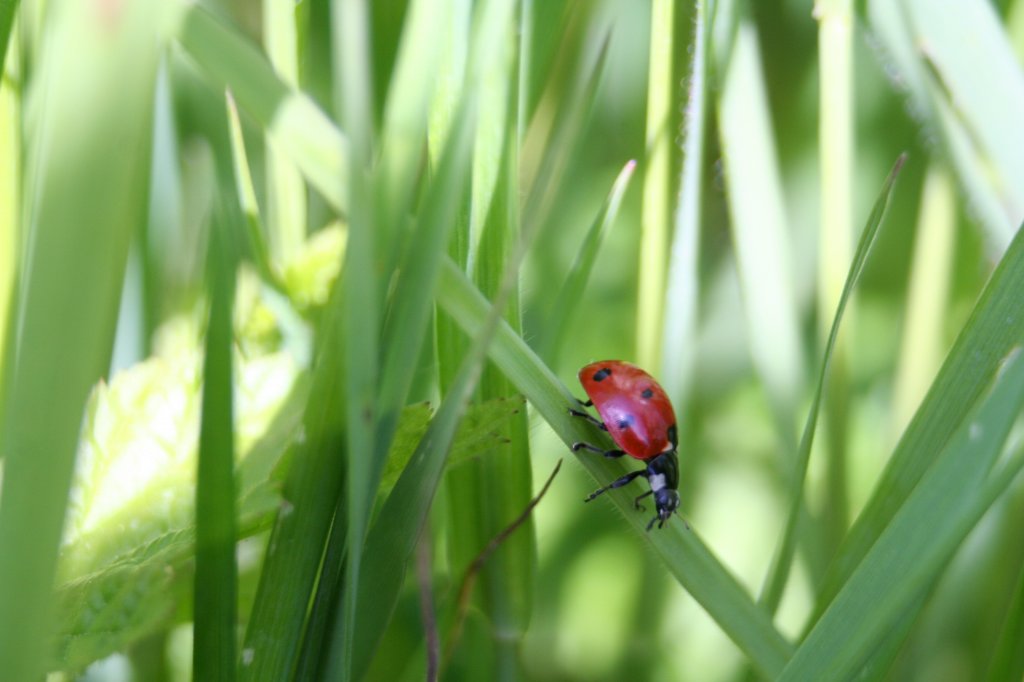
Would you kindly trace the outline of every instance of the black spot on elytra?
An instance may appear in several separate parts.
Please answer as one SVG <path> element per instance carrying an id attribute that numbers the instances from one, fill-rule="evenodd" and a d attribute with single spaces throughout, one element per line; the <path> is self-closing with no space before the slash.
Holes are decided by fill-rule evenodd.
<path id="1" fill-rule="evenodd" d="M 624 430 L 630 428 L 633 423 L 633 419 L 630 417 L 625 417 L 620 419 L 617 423 L 617 425 L 620 430 Z"/>
<path id="2" fill-rule="evenodd" d="M 641 397 L 645 399 L 649 399 L 653 397 L 654 393 L 652 389 L 651 388 L 647 388 L 641 393 Z"/>
<path id="3" fill-rule="evenodd" d="M 607 368 L 602 368 L 595 373 L 592 377 L 594 381 L 599 382 L 611 375 L 611 369 Z"/>
<path id="4" fill-rule="evenodd" d="M 670 443 L 672 443 L 673 447 L 678 447 L 677 429 L 675 423 L 668 428 L 667 432 L 667 436 Z"/>

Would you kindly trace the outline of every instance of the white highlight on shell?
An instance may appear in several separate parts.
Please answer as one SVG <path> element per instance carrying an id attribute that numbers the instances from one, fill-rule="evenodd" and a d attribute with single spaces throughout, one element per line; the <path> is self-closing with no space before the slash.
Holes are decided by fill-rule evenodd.
<path id="1" fill-rule="evenodd" d="M 665 474 L 654 474 L 649 476 L 649 480 L 652 491 L 655 493 L 666 487 Z"/>

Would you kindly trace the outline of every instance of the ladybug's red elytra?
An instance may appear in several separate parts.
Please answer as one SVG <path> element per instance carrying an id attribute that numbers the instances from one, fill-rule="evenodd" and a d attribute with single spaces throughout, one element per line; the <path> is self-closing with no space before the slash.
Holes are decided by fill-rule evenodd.
<path id="1" fill-rule="evenodd" d="M 572 445 L 574 452 L 585 448 L 611 458 L 628 455 L 646 463 L 646 468 L 631 472 L 591 494 L 585 501 L 590 501 L 608 489 L 622 487 L 642 475 L 648 479 L 651 490 L 637 497 L 634 503 L 637 509 L 644 510 L 639 502 L 643 497 L 654 494 L 657 514 L 646 527 L 649 531 L 656 521 L 660 529 L 680 505 L 678 492 L 679 474 L 677 451 L 678 444 L 675 414 L 670 401 L 663 388 L 647 372 L 627 362 L 615 360 L 605 360 L 587 365 L 579 371 L 578 377 L 589 399 L 580 405 L 595 407 L 602 420 L 596 419 L 585 411 L 570 409 L 570 414 L 587 419 L 609 434 L 619 449 L 606 450 L 584 442 L 577 442 Z"/>

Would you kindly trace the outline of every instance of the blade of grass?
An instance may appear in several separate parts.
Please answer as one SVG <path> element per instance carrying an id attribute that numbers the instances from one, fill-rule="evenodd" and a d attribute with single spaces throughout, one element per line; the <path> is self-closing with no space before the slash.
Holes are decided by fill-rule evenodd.
<path id="1" fill-rule="evenodd" d="M 922 193 L 906 307 L 906 317 L 894 390 L 891 431 L 897 439 L 909 423 L 942 362 L 942 355 L 946 348 L 943 339 L 953 267 L 956 220 L 953 179 L 941 161 L 935 160 L 929 164 Z"/>
<path id="2" fill-rule="evenodd" d="M 268 283 L 280 288 L 279 277 L 271 265 L 263 233 L 263 227 L 253 184 L 236 103 L 228 91 L 228 119 L 234 170 L 237 185 L 236 189 L 241 209 L 245 217 L 250 253 L 253 261 L 262 279 Z"/>
<path id="3" fill-rule="evenodd" d="M 959 544 L 1018 472 L 1013 470 L 994 475 L 989 473 L 1024 403 L 1024 363 L 1019 346 L 1006 361 L 990 393 L 962 423 L 934 463 L 886 527 L 789 662 L 780 680 L 848 678 L 920 593 L 943 571 Z"/>
<path id="4" fill-rule="evenodd" d="M 675 213 L 664 304 L 667 312 L 662 327 L 661 375 L 664 387 L 676 409 L 685 414 L 688 393 L 693 380 L 699 291 L 699 271 L 700 232 L 704 171 L 704 147 L 706 138 L 709 39 L 716 6 L 715 0 L 699 0 L 696 4 L 692 62 L 690 66 L 684 124 L 683 160 L 678 197 Z"/>
<path id="5" fill-rule="evenodd" d="M 987 679 L 991 682 L 1011 682 L 1024 678 L 1024 648 L 1020 644 L 1024 639 L 1024 566 L 1022 564 L 1014 593 L 1010 601 L 996 647 L 989 667 Z"/>
<path id="6" fill-rule="evenodd" d="M 1024 173 L 1024 132 L 1018 122 L 1024 118 L 1024 75 L 994 8 L 988 2 L 924 2 L 913 0 L 899 3 L 869 2 L 868 17 L 900 75 L 902 84 L 907 87 L 916 109 L 923 112 L 939 136 L 952 167 L 986 235 L 990 254 L 997 256 L 1004 251 L 1024 215 L 1024 190 L 1017 181 Z"/>
<path id="7" fill-rule="evenodd" d="M 0 76 L 7 72 L 5 70 L 6 64 L 6 57 L 13 29 L 15 15 L 19 4 L 19 0 L 11 0 L 0 5 Z"/>
<path id="8" fill-rule="evenodd" d="M 862 273 L 872 247 L 876 240 L 888 206 L 896 179 L 905 160 L 905 156 L 900 156 L 885 182 L 864 228 L 839 298 L 826 344 L 817 382 L 797 452 L 795 472 L 790 493 L 790 506 L 784 532 L 776 551 L 759 600 L 770 613 L 774 613 L 781 599 L 789 574 L 796 546 L 798 524 L 803 503 L 803 491 L 822 398 L 842 319 L 854 289 Z"/>
<path id="9" fill-rule="evenodd" d="M 767 676 L 772 677 L 782 671 L 791 650 L 789 643 L 775 630 L 764 611 L 757 607 L 736 580 L 694 533 L 677 524 L 658 534 L 642 533 L 647 520 L 634 513 L 632 497 L 619 491 L 610 491 L 610 497 L 636 529 L 655 549 L 675 577 L 720 625 L 722 629 L 750 658 L 753 664 Z M 575 403 L 575 397 L 507 324 L 498 327 L 490 353 L 491 359 L 551 426 L 566 444 L 592 437 L 593 433 L 568 415 L 568 408 Z M 443 269 L 438 292 L 438 302 L 468 334 L 475 333 L 482 325 L 488 309 L 487 301 L 450 260 Z M 579 461 L 600 481 L 613 480 L 624 473 L 624 466 L 603 459 L 580 456 Z"/>
<path id="10" fill-rule="evenodd" d="M 278 148 L 274 143 L 272 133 L 268 133 L 265 162 L 266 174 L 266 222 L 272 259 L 278 268 L 295 258 L 305 241 L 307 208 L 304 182 L 293 162 L 287 158 L 287 151 Z M 269 0 L 262 5 L 263 34 L 266 53 L 276 73 L 293 91 L 297 89 L 299 76 L 297 14 L 299 6 L 294 0 Z"/>
<path id="11" fill-rule="evenodd" d="M 829 333 L 827 324 L 838 303 L 853 254 L 853 209 L 854 129 L 853 0 L 821 0 L 813 7 L 819 22 L 818 51 L 821 72 L 819 77 L 821 218 L 819 232 L 817 298 L 819 339 L 826 339 Z M 846 346 L 847 330 L 837 338 L 830 363 L 830 381 L 836 389 L 825 395 L 825 474 L 823 520 L 824 551 L 828 557 L 833 554 L 849 524 L 846 452 L 849 433 L 848 386 L 849 364 Z M 855 326 L 855 309 L 851 304 L 846 327 Z"/>
<path id="12" fill-rule="evenodd" d="M 496 331 L 504 326 L 501 322 L 507 299 L 512 291 L 522 254 L 510 260 L 495 302 L 485 314 L 479 328 L 473 330 L 474 340 L 425 435 L 387 500 L 368 538 L 360 588 L 363 594 L 374 598 L 363 602 L 355 635 L 356 646 L 353 651 L 353 676 L 359 680 L 364 674 L 397 601 L 409 559 L 421 532 L 438 484 L 460 419 L 473 393 L 489 348 Z M 337 656 L 332 655 L 327 675 L 337 667 Z M 450 137 L 451 144 L 456 146 L 455 137 Z"/>
<path id="13" fill-rule="evenodd" d="M 158 28 L 162 15 L 159 3 L 138 2 L 104 9 L 88 3 L 58 3 L 47 7 L 46 32 L 31 95 L 40 106 L 31 128 L 26 163 L 26 253 L 21 264 L 15 328 L 9 329 L 7 354 L 15 363 L 8 376 L 0 443 L 4 466 L 0 507 L 0 624 L 0 656 L 6 678 L 28 680 L 41 678 L 49 636 L 55 566 L 85 402 L 92 385 L 108 371 L 128 248 L 134 227 L 144 220 L 152 96 L 159 48 Z M 120 153 L 110 154 L 115 139 Z M 3 16 L 14 6 L 7 2 Z M 10 30 L 2 30 L 5 44 Z"/>
<path id="14" fill-rule="evenodd" d="M 818 599 L 816 613 L 821 614 L 833 598 L 928 469 L 998 368 L 1000 361 L 1014 346 L 1024 342 L 1024 316 L 1020 312 L 1020 291 L 1024 290 L 1024 231 L 1019 231 L 987 284 L 970 318 L 961 331 L 921 406 L 903 434 L 868 502 L 851 529 L 826 575 Z"/>
<path id="15" fill-rule="evenodd" d="M 735 255 L 738 267 L 751 355 L 758 374 L 766 389 L 784 453 L 795 451 L 794 421 L 795 405 L 803 379 L 802 354 L 795 298 L 791 278 L 791 252 L 777 156 L 769 113 L 756 27 L 743 9 L 734 8 L 735 2 L 722 2 L 717 11 L 714 43 L 717 47 L 716 63 L 722 76 L 722 90 L 719 102 L 719 126 Z M 735 27 L 735 39 L 731 42 L 724 34 Z"/>
<path id="16" fill-rule="evenodd" d="M 237 567 L 235 561 L 235 509 L 232 342 L 232 304 L 235 274 L 235 266 L 230 244 L 231 216 L 237 213 L 224 205 L 233 198 L 222 189 L 217 214 L 210 235 L 210 313 L 206 339 L 196 492 L 196 564 L 194 580 L 194 615 L 193 679 L 234 680 L 236 663 L 235 648 L 237 617 Z"/>
<path id="17" fill-rule="evenodd" d="M 673 0 L 654 0 L 652 4 L 648 70 L 648 93 L 646 118 L 644 179 L 641 223 L 637 312 L 637 363 L 656 372 L 661 353 L 662 314 L 664 309 L 671 198 L 670 182 L 671 158 L 673 146 L 672 111 L 675 89 L 673 74 L 673 50 L 675 26 Z"/>
<path id="18" fill-rule="evenodd" d="M 443 43 L 438 37 L 442 29 L 442 22 L 451 15 L 450 1 L 417 0 L 411 3 L 407 12 L 397 59 L 385 107 L 379 175 L 381 179 L 380 226 L 384 243 L 396 245 L 390 259 L 395 260 L 405 240 L 395 240 L 394 236 L 403 232 L 403 223 L 414 193 L 417 177 L 421 169 L 430 103 L 436 89 L 435 79 Z"/>
<path id="19" fill-rule="evenodd" d="M 586 287 L 605 236 L 616 220 L 622 200 L 637 163 L 630 159 L 619 173 L 606 200 L 595 217 L 570 268 L 563 286 L 560 290 L 547 316 L 547 321 L 542 328 L 541 356 L 552 362 L 556 360 L 567 330 L 572 327 L 572 314 Z"/>
<path id="20" fill-rule="evenodd" d="M 459 115 L 459 124 L 448 140 L 449 145 L 409 248 L 409 262 L 405 263 L 394 294 L 395 305 L 382 341 L 384 360 L 377 405 L 378 424 L 375 439 L 377 448 L 390 444 L 409 388 L 429 320 L 429 302 L 437 277 L 445 242 L 469 174 L 469 158 L 474 131 L 472 110 Z M 381 600 L 387 600 L 390 596 L 360 587 L 360 600 L 367 601 L 357 611 L 379 612 Z M 373 469 L 368 475 L 373 477 L 365 484 L 377 491 L 387 452 L 376 454 Z M 353 655 L 353 676 L 358 679 L 364 673 L 364 646 L 356 643 Z M 331 650 L 336 651 L 342 644 L 338 638 L 346 629 L 345 624 L 337 620 L 334 626 L 333 635 L 335 642 Z M 332 657 L 327 663 L 331 675 L 340 673 L 342 663 Z M 342 538 L 336 539 L 332 530 L 332 544 L 344 542 Z M 357 555 L 350 550 L 349 561 L 354 562 Z M 355 637 L 360 641 L 362 637 L 357 626 Z M 349 539 L 357 538 L 349 526 Z M 425 441 L 432 435 L 429 429 Z M 450 443 L 444 446 L 446 455 Z"/>
<path id="21" fill-rule="evenodd" d="M 5 76 L 0 57 L 0 415 L 4 412 L 5 375 L 12 366 L 9 342 L 13 337 L 12 321 L 16 266 L 16 257 L 20 250 L 21 179 L 22 175 L 21 94 Z M 8 63 L 11 72 L 18 73 L 17 58 Z M 16 56 L 18 47 L 16 42 L 11 50 Z M 4 26 L 0 20 L 0 32 Z"/>
<path id="22" fill-rule="evenodd" d="M 381 350 L 378 344 L 382 319 L 382 276 L 377 269 L 378 243 L 374 228 L 374 199 L 376 188 L 372 174 L 373 153 L 375 149 L 372 104 L 368 11 L 366 0 L 336 0 L 331 5 L 336 104 L 342 128 L 351 136 L 351 158 L 348 175 L 349 193 L 349 233 L 343 274 L 342 305 L 344 336 L 343 353 L 347 459 L 346 486 L 338 505 L 347 524 L 347 555 L 341 606 L 334 635 L 336 656 L 328 670 L 332 679 L 350 680 L 364 541 L 379 472 L 383 466 L 383 455 L 377 448 L 376 434 Z"/>
<path id="23" fill-rule="evenodd" d="M 191 58 L 195 60 L 213 82 L 229 88 L 240 106 L 261 126 L 266 129 L 273 144 L 302 171 L 309 183 L 319 191 L 333 208 L 343 213 L 348 209 L 348 140 L 308 96 L 291 89 L 278 78 L 262 53 L 256 47 L 197 4 L 174 6 L 180 14 L 171 32 Z"/>

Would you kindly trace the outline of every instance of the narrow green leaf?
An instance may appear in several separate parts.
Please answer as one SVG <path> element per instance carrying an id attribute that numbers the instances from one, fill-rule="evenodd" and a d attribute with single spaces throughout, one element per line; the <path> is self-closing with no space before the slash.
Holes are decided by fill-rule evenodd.
<path id="1" fill-rule="evenodd" d="M 647 519 L 637 514 L 633 507 L 633 497 L 620 490 L 607 493 L 625 517 L 664 560 L 666 566 L 675 577 L 720 625 L 722 629 L 750 658 L 754 666 L 770 678 L 782 671 L 792 647 L 773 627 L 765 612 L 755 605 L 747 593 L 694 532 L 677 523 L 657 534 L 643 532 Z M 566 444 L 593 437 L 594 433 L 568 414 L 569 406 L 576 404 L 574 396 L 510 327 L 504 323 L 498 328 L 490 353 L 491 359 L 551 426 Z M 438 294 L 438 303 L 467 333 L 474 334 L 479 330 L 487 313 L 488 303 L 453 263 L 448 262 L 443 269 Z M 577 458 L 601 483 L 613 480 L 625 472 L 623 464 L 584 455 Z"/>
<path id="2" fill-rule="evenodd" d="M 1024 364 L 1019 346 L 1005 363 L 990 393 L 962 423 L 919 484 L 915 487 L 796 652 L 779 679 L 798 680 L 849 677 L 876 646 L 916 596 L 946 567 L 956 548 L 1008 483 L 1007 476 L 991 476 L 990 470 L 999 455 L 1008 434 L 1024 403 Z"/>
<path id="3" fill-rule="evenodd" d="M 278 275 L 271 266 L 270 260 L 263 233 L 263 227 L 253 184 L 237 107 L 229 92 L 227 97 L 228 107 L 228 121 L 234 171 L 237 186 L 236 190 L 247 227 L 249 250 L 253 261 L 260 273 L 261 279 L 275 285 L 278 281 Z"/>
<path id="4" fill-rule="evenodd" d="M 18 0 L 11 0 L 0 5 L 0 77 L 5 73 L 6 57 L 14 24 L 15 15 L 19 4 Z"/>
<path id="5" fill-rule="evenodd" d="M 928 469 L 997 370 L 1001 361 L 1014 346 L 1024 342 L 1024 317 L 1020 310 L 1020 292 L 1024 290 L 1024 230 L 1018 232 L 980 297 L 970 318 L 961 331 L 921 406 L 903 434 L 868 502 L 850 531 L 825 577 L 817 605 L 817 613 L 821 613 L 844 583 Z"/>
<path id="6" fill-rule="evenodd" d="M 572 327 L 572 314 L 578 301 L 585 290 L 605 236 L 616 220 L 622 200 L 637 163 L 631 159 L 622 169 L 616 179 L 609 194 L 590 227 L 566 277 L 565 285 L 560 289 L 542 328 L 543 337 L 541 354 L 550 361 L 554 361 L 563 342 L 566 331 Z"/>
<path id="7" fill-rule="evenodd" d="M 1020 646 L 1024 638 L 1024 565 L 1022 565 L 1017 580 L 1017 584 L 1009 605 L 988 673 L 988 682 L 1013 682 L 1024 677 L 1024 647 Z"/>
<path id="8" fill-rule="evenodd" d="M 26 133 L 25 241 L 32 244 L 18 270 L 17 328 L 8 328 L 12 366 L 5 367 L 6 392 L 0 432 L 0 452 L 4 461 L 0 514 L 0 655 L 5 677 L 18 680 L 40 679 L 48 645 L 56 561 L 85 403 L 91 388 L 108 370 L 129 244 L 136 226 L 144 221 L 153 90 L 160 44 L 161 4 L 145 1 L 101 8 L 89 3 L 62 2 L 46 7 L 46 41 L 41 42 L 36 74 L 25 97 L 39 104 Z M 0 33 L 6 49 L 12 3 L 3 4 Z M 118 153 L 111 153 L 112 140 L 117 140 Z M 104 96 L 83 97 L 81 93 L 100 93 Z"/>
<path id="9" fill-rule="evenodd" d="M 997 256 L 1005 250 L 1024 214 L 1024 192 L 1018 179 L 1024 175 L 1024 131 L 1018 123 L 1024 118 L 1024 75 L 994 6 L 985 1 L 929 0 L 906 0 L 897 3 L 872 1 L 868 6 L 868 17 L 918 111 L 923 112 L 939 138 L 971 206 L 984 229 L 990 252 Z"/>
<path id="10" fill-rule="evenodd" d="M 674 15 L 676 3 L 672 0 L 653 0 L 651 8 L 645 146 L 647 156 L 645 160 L 638 273 L 637 324 L 637 363 L 654 371 L 661 356 L 662 317 L 665 306 L 665 294 L 671 199 L 671 161 L 675 131 L 672 122 L 672 111 L 675 106 L 675 88 L 673 51 L 675 26 Z"/>
<path id="11" fill-rule="evenodd" d="M 693 56 L 688 77 L 687 101 L 684 116 L 684 135 L 683 158 L 667 276 L 664 306 L 668 313 L 662 322 L 661 371 L 664 387 L 677 410 L 684 412 L 694 372 L 699 287 L 698 266 L 704 171 L 704 151 L 706 134 L 709 57 L 709 41 L 716 5 L 715 0 L 697 0 L 694 23 Z"/>
<path id="12" fill-rule="evenodd" d="M 266 129 L 274 146 L 301 170 L 308 180 L 337 211 L 346 212 L 348 205 L 348 140 L 308 96 L 291 89 L 278 78 L 262 53 L 235 31 L 223 24 L 200 5 L 190 4 L 174 8 L 182 14 L 171 33 L 214 83 L 229 88 L 240 106 Z"/>
<path id="13" fill-rule="evenodd" d="M 273 126 L 268 126 L 265 166 L 266 172 L 266 224 L 273 261 L 279 268 L 297 256 L 306 240 L 307 222 L 306 190 L 304 182 L 293 160 L 288 158 L 289 151 L 276 147 Z M 266 53 L 277 75 L 294 91 L 298 87 L 299 67 L 297 13 L 300 5 L 293 0 L 269 0 L 262 5 L 263 34 Z"/>
<path id="14" fill-rule="evenodd" d="M 383 360 L 377 407 L 379 421 L 377 465 L 369 482 L 374 490 L 401 409 L 404 405 L 430 319 L 433 292 L 457 211 L 470 174 L 470 162 L 475 129 L 475 110 L 468 104 L 456 115 L 456 122 L 413 233 L 410 237 L 396 283 L 388 318 L 381 341 Z"/>
<path id="15" fill-rule="evenodd" d="M 770 118 L 759 40 L 753 20 L 732 1 L 719 3 L 713 42 L 717 48 L 716 65 L 722 79 L 722 90 L 718 104 L 720 133 L 732 234 L 749 339 L 748 344 L 756 370 L 767 391 L 783 447 L 790 452 L 795 440 L 792 427 L 796 402 L 803 382 L 802 352 L 792 273 L 790 240 L 774 134 Z M 728 34 L 734 27 L 736 36 L 731 41 Z"/>
<path id="16" fill-rule="evenodd" d="M 235 631 L 237 622 L 235 544 L 236 536 L 235 519 L 234 442 L 232 345 L 233 341 L 232 318 L 235 263 L 231 251 L 231 215 L 239 212 L 219 207 L 210 238 L 210 313 L 206 339 L 196 492 L 196 563 L 193 606 L 195 621 L 193 653 L 193 674 L 195 679 L 233 680 L 235 671 Z M 222 206 L 234 197 L 223 189 L 218 203 Z"/>
<path id="17" fill-rule="evenodd" d="M 943 333 L 947 324 L 955 258 L 956 220 L 956 189 L 951 174 L 941 161 L 934 160 L 929 163 L 922 192 L 906 304 L 906 315 L 894 387 L 892 427 L 894 436 L 898 436 L 910 421 L 940 366 L 948 345 Z"/>
<path id="18" fill-rule="evenodd" d="M 343 354 L 347 463 L 344 493 L 340 499 L 338 516 L 347 522 L 347 551 L 341 607 L 337 613 L 327 677 L 345 680 L 351 679 L 354 633 L 360 596 L 359 583 L 366 531 L 384 454 L 376 447 L 382 352 L 379 344 L 383 317 L 383 274 L 376 268 L 379 245 L 375 226 L 375 193 L 378 187 L 373 176 L 373 159 L 376 149 L 372 107 L 369 12 L 366 0 L 339 0 L 331 3 L 336 107 L 342 128 L 351 136 L 351 159 L 349 169 L 349 233 L 342 287 Z M 334 528 L 342 529 L 338 518 Z"/>
<path id="19" fill-rule="evenodd" d="M 475 338 L 449 390 L 412 458 L 399 479 L 371 531 L 367 541 L 359 588 L 364 597 L 360 605 L 358 625 L 354 632 L 353 678 L 361 679 L 397 602 L 406 568 L 427 516 L 460 420 L 472 395 L 489 347 L 496 332 L 504 326 L 500 321 L 514 280 L 507 276 L 495 301 L 480 319 L 480 325 L 471 332 Z M 332 655 L 328 675 L 336 668 L 338 656 Z M 518 259 L 510 261 L 509 272 L 514 274 L 518 268 Z"/>
<path id="20" fill-rule="evenodd" d="M 862 233 L 838 302 L 826 344 L 817 382 L 797 452 L 795 469 L 790 496 L 790 506 L 783 536 L 777 548 L 759 600 L 773 614 L 777 608 L 788 577 L 796 546 L 796 533 L 803 501 L 803 493 L 822 397 L 843 315 L 882 225 L 896 179 L 905 160 L 905 156 L 900 156 L 885 182 Z"/>

